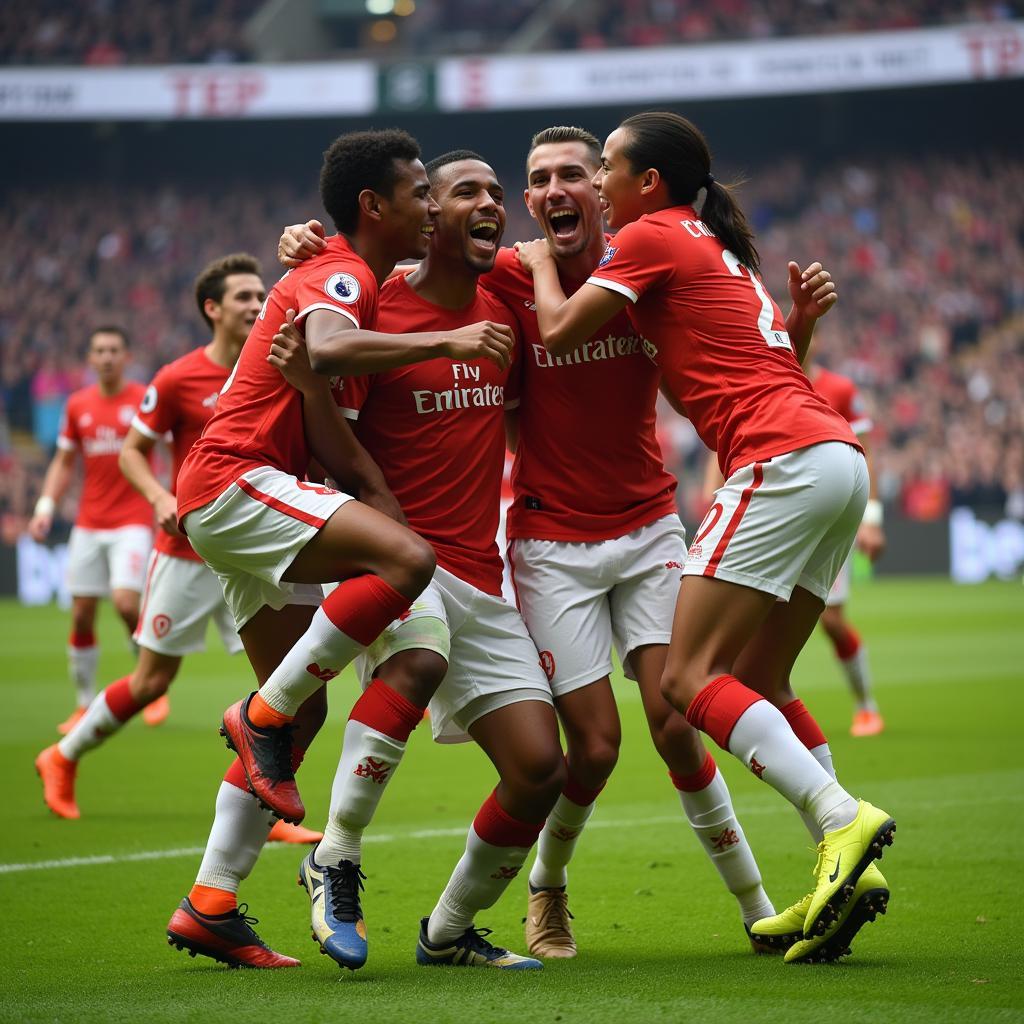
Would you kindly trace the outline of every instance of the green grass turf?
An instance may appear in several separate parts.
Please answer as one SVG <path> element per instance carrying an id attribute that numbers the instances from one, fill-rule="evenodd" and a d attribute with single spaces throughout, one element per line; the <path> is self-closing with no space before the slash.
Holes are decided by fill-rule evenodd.
<path id="1" fill-rule="evenodd" d="M 869 645 L 888 731 L 876 740 L 849 739 L 850 702 L 826 643 L 816 635 L 798 666 L 797 687 L 830 735 L 837 765 L 847 787 L 892 811 L 900 824 L 896 844 L 881 863 L 893 890 L 889 915 L 860 933 L 852 958 L 830 967 L 793 967 L 749 953 L 734 905 L 682 820 L 679 804 L 647 739 L 635 694 L 626 682 L 617 682 L 624 727 L 623 754 L 570 871 L 580 957 L 528 974 L 418 968 L 412 959 L 419 917 L 429 911 L 461 851 L 465 827 L 495 779 L 475 747 L 436 747 L 420 729 L 375 822 L 365 853 L 371 961 L 358 973 L 340 972 L 309 940 L 306 896 L 294 883 L 300 849 L 269 847 L 243 890 L 264 938 L 276 949 L 305 957 L 301 970 L 240 973 L 166 946 L 164 924 L 194 877 L 227 754 L 215 732 L 221 709 L 248 688 L 246 664 L 215 652 L 189 658 L 172 694 L 173 717 L 156 731 L 137 722 L 82 763 L 79 779 L 80 822 L 57 821 L 45 809 L 31 763 L 72 704 L 64 667 L 65 613 L 0 605 L 0 778 L 11 785 L 0 846 L 1 946 L 0 1019 L 14 1021 L 328 1021 L 577 1022 L 664 1021 L 1004 1021 L 1024 1019 L 1020 932 L 1024 786 L 1020 733 L 1024 715 L 1024 589 L 1011 583 L 958 588 L 941 581 L 883 581 L 859 586 L 850 610 Z M 813 859 L 805 831 L 783 800 L 723 754 L 718 756 L 773 899 L 780 908 L 807 891 Z M 323 821 L 344 717 L 356 691 L 350 675 L 330 683 L 335 711 L 306 761 L 301 782 L 311 825 Z M 495 939 L 521 951 L 525 879 L 477 923 L 495 928 Z M 107 608 L 103 609 L 101 675 L 107 681 L 130 669 L 130 658 Z M 118 862 L 11 871 L 9 865 L 106 854 Z M 123 860 L 153 850 L 163 857 Z"/>

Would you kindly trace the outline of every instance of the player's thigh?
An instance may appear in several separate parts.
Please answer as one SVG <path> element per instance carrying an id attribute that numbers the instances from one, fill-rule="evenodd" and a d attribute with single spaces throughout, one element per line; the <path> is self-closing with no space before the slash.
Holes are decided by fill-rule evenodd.
<path id="1" fill-rule="evenodd" d="M 611 650 L 613 639 L 608 594 L 610 586 L 605 545 L 518 539 L 510 546 L 516 595 L 519 607 L 555 696 L 562 696 L 606 677 L 612 671 Z"/>
<path id="2" fill-rule="evenodd" d="M 138 525 L 130 525 L 111 531 L 112 535 L 109 548 L 110 580 L 111 589 L 133 591 L 137 594 L 143 590 L 149 556 L 152 549 L 153 537 L 152 530 L 147 527 Z"/>
<path id="3" fill-rule="evenodd" d="M 627 677 L 636 680 L 638 676 L 631 652 L 641 647 L 650 645 L 665 646 L 670 641 L 674 611 L 679 589 L 680 574 L 686 559 L 685 531 L 676 515 L 664 517 L 619 539 L 621 574 L 609 596 L 611 619 L 614 639 Z"/>
<path id="4" fill-rule="evenodd" d="M 84 529 L 76 526 L 72 530 L 69 540 L 66 573 L 68 589 L 73 597 L 98 598 L 108 596 L 110 589 L 109 546 L 101 531 Z"/>
<path id="5" fill-rule="evenodd" d="M 467 726 L 469 733 L 490 759 L 503 782 L 514 789 L 523 791 L 532 790 L 540 792 L 553 804 L 564 786 L 566 775 L 556 716 L 552 704 L 523 694 L 523 698 L 497 707 L 478 717 Z"/>

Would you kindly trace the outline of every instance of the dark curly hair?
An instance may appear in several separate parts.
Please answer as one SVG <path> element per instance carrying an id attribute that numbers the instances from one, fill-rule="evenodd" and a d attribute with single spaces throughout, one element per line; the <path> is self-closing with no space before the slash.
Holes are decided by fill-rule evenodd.
<path id="1" fill-rule="evenodd" d="M 359 211 L 358 196 L 364 190 L 369 189 L 388 198 L 392 196 L 397 177 L 396 161 L 416 161 L 420 156 L 420 146 L 413 137 L 401 129 L 369 130 L 347 133 L 337 138 L 325 152 L 320 178 L 320 192 L 323 205 L 339 232 L 350 235 L 358 227 Z"/>

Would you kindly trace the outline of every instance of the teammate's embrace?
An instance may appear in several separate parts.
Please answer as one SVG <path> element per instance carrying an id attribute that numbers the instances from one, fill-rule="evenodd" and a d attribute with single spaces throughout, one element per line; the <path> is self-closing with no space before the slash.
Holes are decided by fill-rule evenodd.
<path id="1" fill-rule="evenodd" d="M 99 654 L 94 631 L 99 598 L 107 596 L 131 634 L 136 628 L 147 559 L 152 543 L 153 510 L 121 474 L 118 464 L 120 449 L 145 392 L 143 384 L 123 378 L 130 355 L 128 337 L 120 326 L 96 327 L 89 339 L 88 362 L 98 381 L 70 395 L 66 406 L 54 456 L 48 468 L 28 531 L 35 540 L 44 541 L 51 528 L 56 504 L 71 484 L 77 453 L 83 455 L 83 486 L 78 513 L 69 544 L 67 579 L 72 601 L 72 627 L 68 648 L 69 670 L 76 689 L 77 708 L 57 729 L 65 735 L 83 715 L 95 696 L 95 677 Z"/>

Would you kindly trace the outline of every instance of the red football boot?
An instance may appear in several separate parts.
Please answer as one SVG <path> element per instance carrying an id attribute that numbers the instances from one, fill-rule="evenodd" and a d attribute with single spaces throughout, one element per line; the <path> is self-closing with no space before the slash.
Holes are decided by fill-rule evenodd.
<path id="1" fill-rule="evenodd" d="M 232 968 L 243 967 L 270 969 L 300 966 L 299 960 L 278 953 L 268 948 L 250 926 L 259 922 L 256 918 L 246 916 L 248 908 L 245 903 L 227 913 L 207 916 L 199 913 L 188 899 L 184 898 L 167 925 L 168 944 L 187 951 L 190 956 L 202 955 L 227 964 Z"/>

